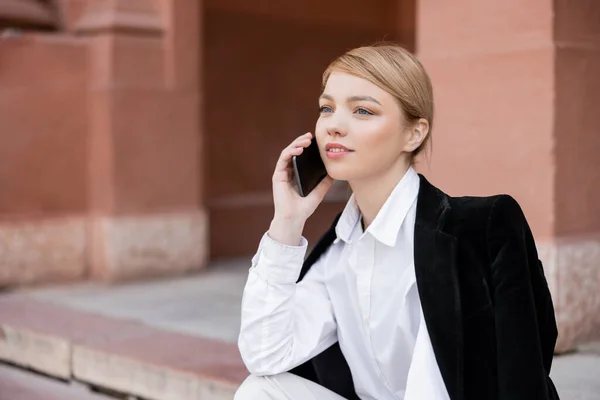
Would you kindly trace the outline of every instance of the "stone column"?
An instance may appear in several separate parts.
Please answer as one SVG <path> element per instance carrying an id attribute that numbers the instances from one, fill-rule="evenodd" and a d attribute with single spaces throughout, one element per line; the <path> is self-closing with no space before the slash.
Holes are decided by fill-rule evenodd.
<path id="1" fill-rule="evenodd" d="M 86 277 L 87 207 L 86 148 L 88 123 L 86 114 L 87 90 L 87 46 L 84 40 L 70 36 L 40 31 L 51 18 L 40 2 L 0 0 L 0 109 L 0 287 L 55 281 L 72 281 Z M 25 28 L 20 34 L 2 32 L 2 27 Z"/>
<path id="2" fill-rule="evenodd" d="M 488 195 L 508 192 L 519 201 L 533 229 L 554 300 L 560 332 L 557 352 L 565 351 L 584 341 L 600 337 L 600 178 L 600 137 L 596 134 L 600 123 L 600 113 L 594 110 L 600 99 L 600 29 L 597 23 L 600 5 L 595 2 L 540 1 L 536 2 L 459 0 L 454 2 L 422 0 L 418 3 L 417 30 L 417 51 L 432 77 L 436 104 L 436 114 L 433 131 L 433 153 L 421 162 L 421 168 L 440 186 L 452 195 Z"/>
<path id="3" fill-rule="evenodd" d="M 549 246 L 549 263 L 553 263 L 556 270 L 556 297 L 561 337 L 560 345 L 566 349 L 569 345 L 600 338 L 600 114 L 598 107 L 600 100 L 600 3 L 593 0 L 571 2 L 564 0 L 554 1 L 555 74 L 554 117 L 554 145 L 555 169 L 554 185 L 555 235 Z"/>
<path id="4" fill-rule="evenodd" d="M 90 39 L 90 115 L 91 137 L 89 144 L 91 239 L 90 263 L 92 277 L 111 280 L 157 275 L 184 273 L 202 268 L 206 262 L 207 221 L 201 203 L 200 178 L 199 61 L 200 44 L 199 27 L 200 22 L 199 1 L 166 0 L 159 2 L 147 0 L 90 2 L 76 30 Z"/>

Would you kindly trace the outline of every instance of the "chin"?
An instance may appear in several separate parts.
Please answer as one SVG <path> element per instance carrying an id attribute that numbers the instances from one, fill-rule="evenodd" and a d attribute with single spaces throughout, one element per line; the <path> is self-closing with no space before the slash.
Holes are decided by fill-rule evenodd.
<path id="1" fill-rule="evenodd" d="M 352 169 L 338 165 L 336 166 L 329 166 L 327 169 L 329 176 L 335 180 L 344 181 L 352 181 L 360 178 L 364 175 L 364 171 L 355 171 Z"/>

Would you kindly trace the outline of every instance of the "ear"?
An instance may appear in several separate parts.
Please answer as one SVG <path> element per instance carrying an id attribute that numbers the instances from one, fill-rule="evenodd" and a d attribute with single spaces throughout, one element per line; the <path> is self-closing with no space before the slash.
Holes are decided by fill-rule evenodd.
<path id="1" fill-rule="evenodd" d="M 429 123 L 425 118 L 420 118 L 418 121 L 412 124 L 408 127 L 406 132 L 407 136 L 407 141 L 403 149 L 406 153 L 411 153 L 420 147 L 423 142 L 426 138 L 429 132 Z"/>

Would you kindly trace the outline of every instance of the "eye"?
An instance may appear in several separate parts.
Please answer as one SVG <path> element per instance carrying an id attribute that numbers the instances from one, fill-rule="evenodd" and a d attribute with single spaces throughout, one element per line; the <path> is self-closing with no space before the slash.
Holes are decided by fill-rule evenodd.
<path id="1" fill-rule="evenodd" d="M 320 106 L 319 108 L 319 112 L 322 113 L 328 113 L 332 112 L 332 109 L 328 106 Z"/>
<path id="2" fill-rule="evenodd" d="M 357 108 L 355 112 L 356 113 L 360 115 L 373 115 L 373 113 L 368 110 L 364 108 Z"/>

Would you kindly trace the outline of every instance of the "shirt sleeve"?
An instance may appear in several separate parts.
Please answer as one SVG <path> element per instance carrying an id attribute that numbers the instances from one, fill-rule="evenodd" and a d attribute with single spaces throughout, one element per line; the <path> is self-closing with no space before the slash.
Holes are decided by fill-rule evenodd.
<path id="1" fill-rule="evenodd" d="M 238 344 L 243 361 L 250 372 L 256 375 L 273 375 L 288 371 L 327 349 L 337 341 L 336 324 L 330 299 L 323 280 L 326 255 L 315 263 L 301 282 L 296 284 L 307 249 L 307 242 L 304 237 L 300 246 L 290 246 L 279 243 L 265 234 L 262 239 L 258 251 L 253 258 L 242 300 L 241 327 Z"/>

